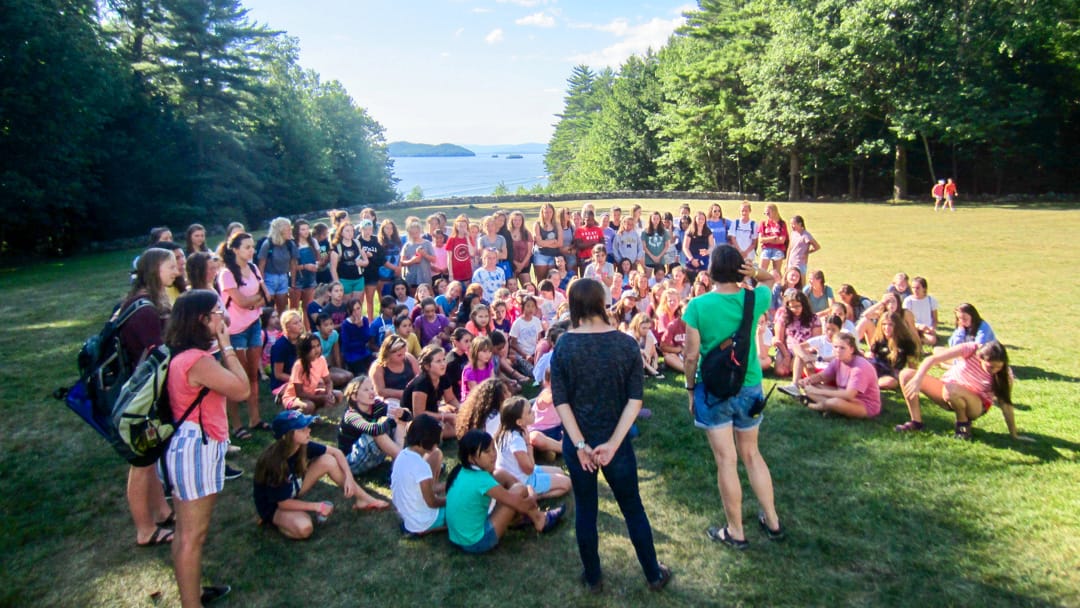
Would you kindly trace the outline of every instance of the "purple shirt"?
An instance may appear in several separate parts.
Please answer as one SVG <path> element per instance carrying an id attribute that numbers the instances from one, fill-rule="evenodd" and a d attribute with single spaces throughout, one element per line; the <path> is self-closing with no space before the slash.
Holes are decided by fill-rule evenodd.
<path id="1" fill-rule="evenodd" d="M 486 368 L 478 370 L 474 369 L 471 364 L 467 364 L 462 372 L 461 383 L 461 400 L 464 401 L 469 393 L 468 381 L 479 383 L 478 384 L 493 376 L 495 367 L 493 359 Z"/>
<path id="2" fill-rule="evenodd" d="M 419 334 L 420 341 L 422 345 L 427 345 L 431 343 L 432 339 L 442 333 L 445 328 L 448 327 L 450 322 L 446 316 L 442 314 L 437 314 L 434 321 L 429 322 L 423 314 L 422 314 L 415 319 L 414 325 Z"/>

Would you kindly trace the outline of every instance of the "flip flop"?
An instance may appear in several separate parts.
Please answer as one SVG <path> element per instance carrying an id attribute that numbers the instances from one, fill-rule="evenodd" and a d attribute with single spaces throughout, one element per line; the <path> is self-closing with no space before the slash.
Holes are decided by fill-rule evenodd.
<path id="1" fill-rule="evenodd" d="M 565 512 L 565 506 L 560 505 L 560 506 L 545 512 L 545 522 L 543 527 L 539 532 L 540 534 L 549 532 L 555 528 L 561 520 Z"/>
<path id="2" fill-rule="evenodd" d="M 246 441 L 252 439 L 252 435 L 247 427 L 241 427 L 233 432 L 233 438 L 240 441 Z"/>
<path id="3" fill-rule="evenodd" d="M 159 529 L 164 528 L 171 528 L 175 527 L 175 513 L 173 510 L 168 516 L 165 520 L 159 522 L 155 522 L 155 524 Z"/>
<path id="4" fill-rule="evenodd" d="M 174 537 L 174 530 L 158 525 L 148 541 L 144 543 L 136 543 L 137 546 L 144 548 L 162 545 L 171 543 Z"/>
<path id="5" fill-rule="evenodd" d="M 359 507 L 353 506 L 353 510 L 374 511 L 380 511 L 388 509 L 390 506 L 390 504 L 384 501 L 378 499 L 374 499 L 374 501 L 363 506 Z"/>

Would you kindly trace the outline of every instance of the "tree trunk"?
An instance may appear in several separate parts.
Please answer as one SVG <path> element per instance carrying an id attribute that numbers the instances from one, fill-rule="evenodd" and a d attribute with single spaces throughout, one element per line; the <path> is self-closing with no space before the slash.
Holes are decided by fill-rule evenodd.
<path id="1" fill-rule="evenodd" d="M 908 193 L 907 174 L 907 154 L 902 142 L 897 142 L 896 147 L 894 166 L 894 193 L 893 200 L 899 201 L 906 198 Z"/>
<path id="2" fill-rule="evenodd" d="M 857 196 L 856 173 L 856 166 L 855 159 L 853 158 L 849 160 L 848 173 L 848 199 L 852 201 L 856 200 Z"/>
<path id="3" fill-rule="evenodd" d="M 789 154 L 790 169 L 789 174 L 789 188 L 788 201 L 796 201 L 801 198 L 800 185 L 800 161 L 798 153 L 792 150 Z"/>
<path id="4" fill-rule="evenodd" d="M 818 198 L 819 174 L 817 156 L 815 155 L 813 159 L 813 166 L 812 189 L 812 200 L 817 200 Z"/>
<path id="5" fill-rule="evenodd" d="M 936 184 L 937 180 L 932 159 L 931 151 L 925 134 L 921 134 L 926 154 L 931 184 Z"/>

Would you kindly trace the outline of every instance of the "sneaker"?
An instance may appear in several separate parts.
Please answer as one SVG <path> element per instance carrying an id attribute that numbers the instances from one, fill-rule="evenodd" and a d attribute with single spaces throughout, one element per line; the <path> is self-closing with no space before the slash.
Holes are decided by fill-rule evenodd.
<path id="1" fill-rule="evenodd" d="M 227 449 L 227 455 L 234 455 L 238 454 L 243 450 L 239 446 L 230 444 Z"/>
<path id="2" fill-rule="evenodd" d="M 225 470 L 225 480 L 232 480 L 240 478 L 245 472 L 241 469 L 235 468 L 227 464 L 226 463 Z"/>
<path id="3" fill-rule="evenodd" d="M 206 586 L 202 587 L 201 602 L 204 605 L 209 604 L 226 596 L 231 592 L 231 586 L 225 585 L 217 585 L 213 586 Z"/>
<path id="4" fill-rule="evenodd" d="M 956 423 L 955 428 L 954 438 L 960 440 L 971 440 L 972 438 L 971 424 L 969 422 L 965 423 Z"/>
<path id="5" fill-rule="evenodd" d="M 802 396 L 799 388 L 796 384 L 792 384 L 777 387 L 778 391 L 793 398 L 798 399 Z"/>

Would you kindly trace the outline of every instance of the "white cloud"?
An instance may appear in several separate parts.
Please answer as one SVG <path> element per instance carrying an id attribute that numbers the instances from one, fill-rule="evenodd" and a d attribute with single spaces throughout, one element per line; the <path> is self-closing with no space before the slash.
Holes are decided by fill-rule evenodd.
<path id="1" fill-rule="evenodd" d="M 568 58 L 571 62 L 596 67 L 608 66 L 616 68 L 632 55 L 643 54 L 649 49 L 657 50 L 664 45 L 675 30 L 686 22 L 681 15 L 672 19 L 652 18 L 654 19 L 633 26 L 626 18 L 617 18 L 608 23 L 599 25 L 575 24 L 571 26 L 580 29 L 592 29 L 611 34 L 621 40 L 598 51 L 577 54 Z"/>
<path id="2" fill-rule="evenodd" d="M 540 5 L 545 5 L 549 4 L 549 0 L 497 0 L 498 3 L 503 4 L 508 3 L 524 7 L 532 7 Z M 555 0 L 551 0 L 552 4 Z"/>
<path id="3" fill-rule="evenodd" d="M 489 33 L 485 38 L 485 41 L 489 44 L 495 44 L 501 42 L 504 38 L 504 34 L 502 28 L 496 28 Z"/>
<path id="4" fill-rule="evenodd" d="M 445 51 L 440 53 L 440 57 L 442 58 L 446 58 L 450 57 L 450 53 Z"/>
<path id="5" fill-rule="evenodd" d="M 471 9 L 471 13 L 480 14 L 489 13 L 493 11 L 489 8 L 483 7 L 475 7 Z"/>
<path id="6" fill-rule="evenodd" d="M 541 11 L 516 20 L 515 24 L 523 26 L 533 26 L 545 28 L 549 28 L 555 26 L 555 21 L 554 17 Z"/>
<path id="7" fill-rule="evenodd" d="M 461 27 L 454 31 L 454 38 L 459 38 L 465 31 L 465 27 Z"/>

